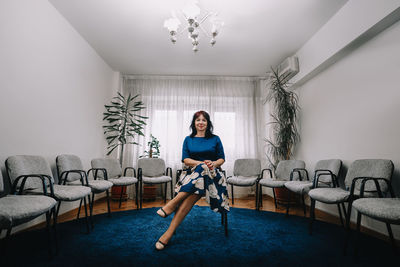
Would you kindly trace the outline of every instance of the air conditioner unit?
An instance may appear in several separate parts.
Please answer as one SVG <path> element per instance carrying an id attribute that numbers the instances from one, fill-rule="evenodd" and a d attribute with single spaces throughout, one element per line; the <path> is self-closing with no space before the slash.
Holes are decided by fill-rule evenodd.
<path id="1" fill-rule="evenodd" d="M 299 64 L 298 57 L 294 56 L 291 56 L 284 60 L 278 67 L 279 75 L 282 77 L 284 77 L 284 80 L 287 81 L 294 77 L 299 71 Z"/>

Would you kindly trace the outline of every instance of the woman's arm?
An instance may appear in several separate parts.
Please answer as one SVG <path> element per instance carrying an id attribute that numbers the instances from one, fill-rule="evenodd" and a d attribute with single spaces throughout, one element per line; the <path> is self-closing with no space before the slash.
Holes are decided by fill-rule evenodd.
<path id="1" fill-rule="evenodd" d="M 213 161 L 213 164 L 215 168 L 218 168 L 224 164 L 225 160 L 221 158 L 222 159 L 219 159 L 215 161 Z"/>
<path id="2" fill-rule="evenodd" d="M 199 164 L 203 163 L 203 161 L 200 161 L 194 160 L 190 158 L 185 158 L 183 161 L 185 165 L 190 166 L 188 167 L 193 167 L 198 165 Z"/>

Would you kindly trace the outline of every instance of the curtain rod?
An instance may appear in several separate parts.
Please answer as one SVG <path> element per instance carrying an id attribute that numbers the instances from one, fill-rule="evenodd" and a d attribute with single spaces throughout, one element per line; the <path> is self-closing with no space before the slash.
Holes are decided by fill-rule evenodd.
<path id="1" fill-rule="evenodd" d="M 230 76 L 198 75 L 131 75 L 121 74 L 121 77 L 127 79 L 153 79 L 157 80 L 158 79 L 171 79 L 192 80 L 226 80 L 247 81 L 251 81 L 266 80 L 266 77 L 258 76 Z"/>

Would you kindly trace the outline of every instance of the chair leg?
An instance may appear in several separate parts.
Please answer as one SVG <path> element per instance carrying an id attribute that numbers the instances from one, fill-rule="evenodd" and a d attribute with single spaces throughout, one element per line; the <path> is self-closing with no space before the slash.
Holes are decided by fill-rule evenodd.
<path id="1" fill-rule="evenodd" d="M 255 209 L 258 210 L 258 185 L 256 182 L 255 193 Z"/>
<path id="2" fill-rule="evenodd" d="M 309 231 L 309 234 L 312 235 L 312 228 L 313 222 L 315 219 L 315 202 L 316 202 L 315 200 L 311 198 L 310 213 Z"/>
<path id="3" fill-rule="evenodd" d="M 224 225 L 224 215 L 225 214 L 221 213 L 221 225 Z"/>
<path id="4" fill-rule="evenodd" d="M 89 211 L 90 221 L 92 229 L 94 228 L 93 216 L 93 212 L 94 198 L 94 193 L 92 193 L 92 199 L 89 193 L 89 196 L 88 194 L 89 206 Z"/>
<path id="5" fill-rule="evenodd" d="M 292 192 L 288 190 L 288 199 L 286 205 L 286 215 L 290 214 L 289 213 L 290 204 L 290 200 L 292 196 Z"/>
<path id="6" fill-rule="evenodd" d="M 345 227 L 345 224 L 344 223 L 342 214 L 340 204 L 338 203 L 337 205 L 339 214 L 340 220 L 342 226 Z"/>
<path id="7" fill-rule="evenodd" d="M 172 201 L 173 197 L 173 184 L 171 179 L 171 181 L 170 184 L 171 182 L 170 187 L 171 195 L 170 196 Z"/>
<path id="8" fill-rule="evenodd" d="M 76 219 L 78 220 L 80 215 L 81 208 L 82 204 L 82 200 L 81 198 L 78 210 L 77 217 Z"/>
<path id="9" fill-rule="evenodd" d="M 164 205 L 166 203 L 167 195 L 167 183 L 165 183 L 164 185 L 163 183 L 164 189 Z"/>
<path id="10" fill-rule="evenodd" d="M 109 194 L 109 190 L 107 188 L 106 192 L 107 204 L 108 213 L 108 216 L 111 217 L 110 201 Z"/>
<path id="11" fill-rule="evenodd" d="M 137 209 L 138 210 L 139 209 L 138 194 L 138 183 L 136 183 L 135 186 L 135 194 L 136 194 L 135 198 Z"/>
<path id="12" fill-rule="evenodd" d="M 391 227 L 389 223 L 386 223 L 386 225 L 390 239 L 390 240 L 392 244 L 393 250 L 396 255 L 397 252 L 397 248 L 396 241 L 393 236 L 393 233 Z"/>
<path id="13" fill-rule="evenodd" d="M 276 199 L 275 190 L 276 189 L 272 188 L 274 199 L 275 208 L 277 209 L 277 203 Z"/>
<path id="14" fill-rule="evenodd" d="M 120 186 L 121 190 L 119 202 L 119 208 L 121 208 L 121 205 L 123 193 L 124 186 Z"/>
<path id="15" fill-rule="evenodd" d="M 304 194 L 302 194 L 302 201 L 303 209 L 304 217 L 306 217 L 306 207 L 305 203 Z"/>
<path id="16" fill-rule="evenodd" d="M 54 216 L 58 217 L 59 212 L 61 204 L 61 201 L 58 201 L 58 203 L 56 211 L 56 215 Z"/>
<path id="17" fill-rule="evenodd" d="M 344 203 L 342 201 L 341 205 L 343 210 L 344 218 L 345 219 L 347 218 L 347 214 Z M 343 222 L 346 223 L 345 221 Z"/>
<path id="18" fill-rule="evenodd" d="M 356 234 L 356 240 L 355 244 L 354 255 L 357 255 L 358 253 L 358 247 L 360 232 L 361 219 L 362 215 L 360 212 L 357 212 L 357 217 Z"/>
<path id="19" fill-rule="evenodd" d="M 143 192 L 142 185 L 143 187 L 143 182 L 140 182 L 139 188 L 140 194 L 140 209 L 142 209 L 143 197 Z"/>
<path id="20" fill-rule="evenodd" d="M 56 208 L 55 206 L 52 210 L 53 218 L 53 229 L 55 241 L 55 244 L 56 254 L 58 254 L 58 243 L 57 226 L 57 213 Z"/>
<path id="21" fill-rule="evenodd" d="M 233 184 L 231 184 L 232 198 L 232 205 L 234 205 L 234 193 Z"/>
<path id="22" fill-rule="evenodd" d="M 227 213 L 225 210 L 224 215 L 224 224 L 225 232 L 225 236 L 228 236 L 228 220 Z"/>
<path id="23" fill-rule="evenodd" d="M 51 213 L 52 212 L 48 211 L 46 213 L 46 230 L 48 237 L 48 247 L 49 257 L 52 258 L 52 254 L 51 241 L 50 226 L 51 222 Z"/>
<path id="24" fill-rule="evenodd" d="M 87 233 L 90 233 L 90 230 L 89 221 L 87 207 L 87 202 L 86 197 L 83 198 L 84 204 L 85 214 L 85 218 L 87 230 Z"/>
<path id="25" fill-rule="evenodd" d="M 347 250 L 347 246 L 351 235 L 350 222 L 351 214 L 352 204 L 352 200 L 349 200 L 346 219 L 346 225 L 345 229 L 346 233 L 345 242 L 343 248 L 343 254 L 346 255 Z"/>
<path id="26" fill-rule="evenodd" d="M 261 185 L 259 185 L 259 189 L 258 198 L 259 198 L 258 203 L 258 211 L 263 205 L 263 186 Z"/>

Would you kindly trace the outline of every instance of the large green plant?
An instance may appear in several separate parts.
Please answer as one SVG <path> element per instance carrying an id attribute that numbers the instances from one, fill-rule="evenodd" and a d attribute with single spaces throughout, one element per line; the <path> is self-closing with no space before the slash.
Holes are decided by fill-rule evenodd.
<path id="1" fill-rule="evenodd" d="M 160 155 L 160 146 L 161 146 L 158 139 L 152 135 L 150 135 L 151 141 L 150 141 L 147 143 L 148 147 L 148 151 L 144 151 L 144 155 L 140 156 L 140 158 L 146 157 L 153 158 L 158 158 Z"/>
<path id="2" fill-rule="evenodd" d="M 267 92 L 266 102 L 270 103 L 270 115 L 272 119 L 270 123 L 272 128 L 271 137 L 264 140 L 267 142 L 267 156 L 271 164 L 275 167 L 279 161 L 290 159 L 292 155 L 294 146 L 297 144 L 300 139 L 297 127 L 297 114 L 299 110 L 298 97 L 296 93 L 288 90 L 289 85 L 288 76 L 284 74 L 280 74 L 278 69 L 273 69 L 272 67 L 271 72 L 268 94 Z"/>
<path id="3" fill-rule="evenodd" d="M 122 162 L 125 144 L 138 144 L 135 140 L 135 135 L 139 135 L 144 136 L 143 132 L 144 126 L 147 122 L 143 121 L 148 118 L 139 114 L 140 111 L 145 108 L 143 101 L 134 101 L 139 95 L 132 96 L 129 94 L 126 98 L 120 93 L 118 91 L 118 96 L 112 98 L 110 105 L 105 105 L 106 110 L 103 114 L 103 119 L 106 123 L 103 126 L 105 136 L 108 144 L 107 149 L 108 150 L 107 155 L 110 155 L 113 151 L 119 147 L 121 147 L 119 160 L 120 159 L 121 164 Z"/>

